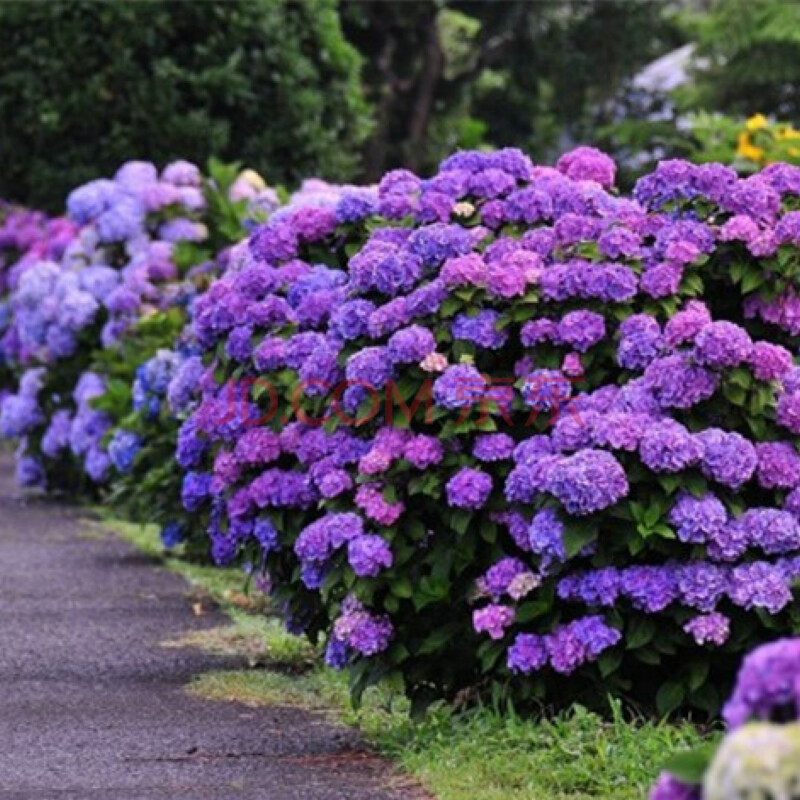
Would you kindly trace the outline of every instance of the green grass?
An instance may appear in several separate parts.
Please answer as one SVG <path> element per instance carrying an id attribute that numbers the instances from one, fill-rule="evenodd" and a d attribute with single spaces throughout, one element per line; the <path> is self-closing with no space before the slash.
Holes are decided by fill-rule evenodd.
<path id="1" fill-rule="evenodd" d="M 402 770 L 418 779 L 438 800 L 642 800 L 668 754 L 698 744 L 704 735 L 691 725 L 626 719 L 617 704 L 610 722 L 580 707 L 554 718 L 536 721 L 521 718 L 509 709 L 501 713 L 484 707 L 459 714 L 444 706 L 435 707 L 421 723 L 410 721 L 406 699 L 383 688 L 369 689 L 359 710 L 350 707 L 346 677 L 320 666 L 313 648 L 303 640 L 285 633 L 281 624 L 258 603 L 242 594 L 244 580 L 240 571 L 203 567 L 164 553 L 154 529 L 108 520 L 102 527 L 110 528 L 184 578 L 198 592 L 213 600 L 230 616 L 232 625 L 194 633 L 164 646 L 196 646 L 217 653 L 245 655 L 251 664 L 269 669 L 211 672 L 196 677 L 188 687 L 189 692 L 217 701 L 238 702 L 249 706 L 286 705 L 308 708 L 359 728 L 380 752 L 394 759 Z"/>
<path id="2" fill-rule="evenodd" d="M 213 700 L 243 703 L 248 706 L 290 705 L 320 711 L 358 727 L 379 751 L 396 760 L 401 770 L 415 777 L 440 800 L 642 800 L 668 754 L 697 744 L 703 739 L 694 726 L 624 720 L 617 706 L 615 717 L 610 723 L 580 707 L 550 720 L 530 721 L 508 711 L 502 714 L 485 708 L 457 714 L 444 707 L 435 708 L 420 724 L 410 721 L 404 700 L 375 689 L 367 693 L 363 707 L 356 712 L 349 706 L 346 683 L 342 676 L 319 667 L 306 674 L 290 677 L 266 671 L 209 673 L 196 677 L 188 691 Z"/>

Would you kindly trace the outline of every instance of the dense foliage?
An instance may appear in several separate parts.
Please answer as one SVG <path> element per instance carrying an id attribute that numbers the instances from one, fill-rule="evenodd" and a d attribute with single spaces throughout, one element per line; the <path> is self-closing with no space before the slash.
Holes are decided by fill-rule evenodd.
<path id="1" fill-rule="evenodd" d="M 59 0 L 41 4 L 5 3 L 0 6 L 0 19 L 5 45 L 0 53 L 0 150 L 4 157 L 0 195 L 41 207 L 58 208 L 68 190 L 86 181 L 113 172 L 120 163 L 134 156 L 162 163 L 181 157 L 204 164 L 212 154 L 228 160 L 240 159 L 278 181 L 293 181 L 318 172 L 335 179 L 353 173 L 359 146 L 368 129 L 368 115 L 359 84 L 359 54 L 343 39 L 334 0 L 231 0 L 198 4 L 182 2 L 110 3 Z"/>
<path id="2" fill-rule="evenodd" d="M 685 107 L 714 110 L 741 116 L 749 113 L 754 109 L 783 118 L 797 119 L 800 114 L 800 5 L 782 0 L 718 0 L 711 4 L 708 14 L 699 16 L 697 22 L 698 51 L 695 80 L 682 91 L 682 102 Z"/>
<path id="3" fill-rule="evenodd" d="M 621 85 L 646 63 L 684 41 L 671 3 L 660 0 L 606 0 L 600 4 L 573 0 L 539 4 L 521 0 L 467 2 L 424 0 L 394 4 L 370 0 L 341 5 L 343 29 L 368 64 L 362 75 L 374 110 L 375 129 L 365 148 L 364 169 L 369 180 L 377 179 L 390 167 L 403 166 L 428 172 L 457 147 L 500 146 L 515 144 L 539 159 L 551 158 L 570 140 L 594 141 L 599 114 Z"/>

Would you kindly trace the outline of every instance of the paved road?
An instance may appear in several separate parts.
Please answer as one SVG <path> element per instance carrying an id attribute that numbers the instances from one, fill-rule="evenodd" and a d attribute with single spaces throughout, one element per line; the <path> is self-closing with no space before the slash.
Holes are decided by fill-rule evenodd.
<path id="1" fill-rule="evenodd" d="M 21 501 L 13 485 L 9 455 L 0 454 L 0 800 L 346 800 L 403 800 L 413 793 L 401 789 L 388 764 L 366 753 L 353 732 L 330 724 L 313 714 L 285 708 L 253 709 L 191 697 L 182 689 L 193 674 L 230 665 L 230 661 L 192 651 L 161 648 L 158 644 L 193 629 L 222 623 L 214 614 L 198 618 L 192 614 L 182 579 L 153 567 L 147 560 L 116 540 L 83 537 L 77 512 L 37 500 Z"/>

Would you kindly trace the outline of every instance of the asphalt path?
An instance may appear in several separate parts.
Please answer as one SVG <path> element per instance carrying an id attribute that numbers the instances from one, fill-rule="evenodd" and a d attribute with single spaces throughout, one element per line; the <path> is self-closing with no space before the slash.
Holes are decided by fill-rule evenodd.
<path id="1" fill-rule="evenodd" d="M 372 754 L 352 731 L 309 711 L 276 707 L 257 709 L 195 697 L 184 691 L 188 681 L 201 672 L 234 666 L 231 660 L 185 649 L 166 648 L 160 645 L 192 630 L 223 624 L 225 618 L 214 612 L 197 617 L 192 611 L 187 585 L 114 537 L 90 537 L 78 511 L 40 499 L 20 497 L 13 483 L 11 456 L 0 453 L 0 799 L 5 800 L 365 800 L 417 800 L 422 794 L 397 777 L 389 764 Z"/>

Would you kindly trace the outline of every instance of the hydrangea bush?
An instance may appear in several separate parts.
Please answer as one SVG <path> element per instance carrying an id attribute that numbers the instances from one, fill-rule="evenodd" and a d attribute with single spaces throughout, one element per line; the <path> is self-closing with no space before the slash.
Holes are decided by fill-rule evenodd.
<path id="1" fill-rule="evenodd" d="M 204 179 L 197 167 L 184 161 L 169 164 L 160 175 L 152 164 L 129 161 L 111 180 L 96 180 L 71 192 L 67 204 L 73 239 L 50 259 L 40 246 L 20 271 L 17 266 L 10 299 L 12 318 L 3 340 L 6 355 L 22 374 L 17 393 L 5 399 L 0 416 L 2 435 L 20 439 L 19 477 L 24 484 L 60 488 L 101 485 L 110 477 L 111 461 L 104 438 L 118 418 L 117 410 L 129 406 L 132 372 L 160 343 L 170 347 L 175 340 L 174 318 L 197 291 L 192 272 L 203 273 L 202 262 L 226 242 L 245 235 L 237 215 L 247 206 L 248 197 L 231 202 L 224 192 L 242 192 L 244 186 L 234 186 L 231 171 L 213 164 L 212 180 Z M 120 358 L 121 344 L 142 319 L 168 314 L 167 322 L 147 323 L 147 332 Z M 161 325 L 161 339 L 152 333 Z M 262 198 L 256 186 L 250 194 Z"/>
<path id="2" fill-rule="evenodd" d="M 535 166 L 519 150 L 455 154 L 428 180 L 401 169 L 387 174 L 377 188 L 337 187 L 310 180 L 285 208 L 257 177 L 214 167 L 210 183 L 184 161 L 163 170 L 131 161 L 110 181 L 96 181 L 73 192 L 67 204 L 72 221 L 55 228 L 51 244 L 9 271 L 12 314 L 2 344 L 20 379 L 0 412 L 2 434 L 21 441 L 17 469 L 22 483 L 52 487 L 112 484 L 112 503 L 131 518 L 159 522 L 167 546 L 187 539 L 193 552 L 246 565 L 272 593 L 291 630 L 326 639 L 326 662 L 352 671 L 354 695 L 381 678 L 401 683 L 416 702 L 494 687 L 523 700 L 596 703 L 612 691 L 656 706 L 662 714 L 684 706 L 715 712 L 743 651 L 798 624 L 792 587 L 800 573 L 800 372 L 793 364 L 800 324 L 800 169 L 777 163 L 744 180 L 723 165 L 665 161 L 626 197 L 615 190 L 615 163 L 596 149 L 578 148 L 550 167 Z"/>
<path id="3" fill-rule="evenodd" d="M 596 149 L 578 148 L 552 168 L 535 166 L 519 151 L 455 154 L 427 181 L 401 169 L 387 174 L 374 195 L 351 191 L 331 209 L 304 209 L 274 217 L 251 236 L 246 252 L 197 302 L 193 330 L 209 371 L 202 401 L 180 431 L 176 460 L 185 468 L 183 503 L 208 515 L 212 554 L 222 564 L 238 558 L 262 570 L 292 629 L 327 637 L 327 663 L 352 669 L 355 693 L 382 677 L 400 681 L 416 701 L 498 682 L 519 697 L 561 702 L 618 692 L 655 703 L 663 713 L 687 704 L 712 713 L 743 649 L 797 622 L 791 587 L 800 570 L 800 459 L 794 445 L 800 425 L 800 378 L 792 359 L 800 299 L 793 288 L 800 238 L 800 169 L 776 164 L 745 180 L 724 166 L 665 161 L 626 198 L 614 190 L 615 164 Z"/>

